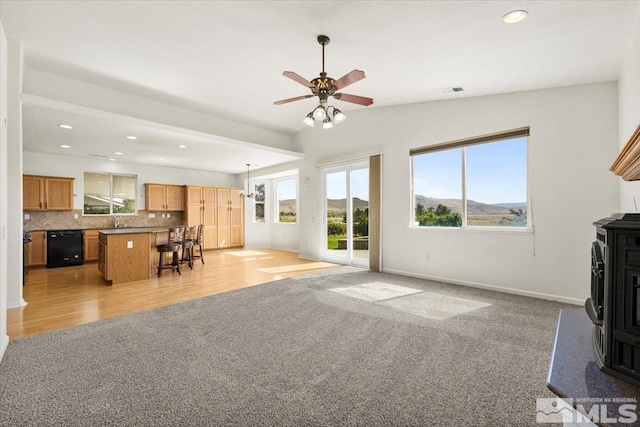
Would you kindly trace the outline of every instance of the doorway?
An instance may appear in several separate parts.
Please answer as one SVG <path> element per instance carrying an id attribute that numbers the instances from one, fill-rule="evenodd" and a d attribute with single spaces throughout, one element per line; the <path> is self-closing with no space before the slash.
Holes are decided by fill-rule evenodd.
<path id="1" fill-rule="evenodd" d="M 322 258 L 327 261 L 337 263 L 369 268 L 369 161 L 364 161 L 323 169 L 322 173 L 323 193 L 323 243 Z"/>

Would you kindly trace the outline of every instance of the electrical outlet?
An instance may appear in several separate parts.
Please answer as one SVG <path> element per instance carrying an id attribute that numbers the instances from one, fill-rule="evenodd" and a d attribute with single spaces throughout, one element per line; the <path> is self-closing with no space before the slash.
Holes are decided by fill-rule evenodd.
<path id="1" fill-rule="evenodd" d="M 162 213 L 162 218 L 166 218 L 166 214 L 164 213 Z"/>
<path id="2" fill-rule="evenodd" d="M 80 216 L 76 213 L 74 213 L 73 216 L 74 219 L 78 219 L 79 217 Z"/>
<path id="3" fill-rule="evenodd" d="M 155 213 L 149 213 L 148 216 L 148 218 L 155 218 Z"/>
<path id="4" fill-rule="evenodd" d="M 30 214 L 26 213 L 24 215 L 24 220 L 29 220 L 30 218 Z"/>
<path id="5" fill-rule="evenodd" d="M 127 241 L 127 247 L 128 249 L 132 249 L 133 247 L 133 241 Z"/>
<path id="6" fill-rule="evenodd" d="M 169 214 L 168 212 L 166 215 L 167 218 L 170 218 L 171 216 L 170 212 Z"/>

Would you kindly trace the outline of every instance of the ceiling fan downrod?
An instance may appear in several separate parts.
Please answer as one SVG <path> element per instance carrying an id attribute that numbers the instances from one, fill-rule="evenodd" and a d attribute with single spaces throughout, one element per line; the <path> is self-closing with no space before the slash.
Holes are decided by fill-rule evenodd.
<path id="1" fill-rule="evenodd" d="M 330 39 L 328 36 L 324 35 L 320 35 L 317 37 L 318 43 L 322 45 L 322 71 L 320 74 L 322 78 L 326 77 L 325 66 L 325 46 L 330 43 Z"/>

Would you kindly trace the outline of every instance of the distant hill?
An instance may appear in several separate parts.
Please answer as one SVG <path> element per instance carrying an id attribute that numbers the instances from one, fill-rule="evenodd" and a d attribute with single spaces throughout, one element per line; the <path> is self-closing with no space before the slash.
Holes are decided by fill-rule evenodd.
<path id="1" fill-rule="evenodd" d="M 346 211 L 346 199 L 327 199 L 327 206 L 328 212 L 341 213 Z M 286 200 L 280 200 L 280 211 L 287 213 L 294 211 L 296 204 L 296 199 L 288 199 Z M 354 210 L 358 208 L 364 210 L 368 208 L 369 204 L 368 200 L 364 200 L 354 197 L 352 202 Z"/>
<path id="2" fill-rule="evenodd" d="M 487 204 L 471 200 L 467 200 L 467 211 L 469 215 L 508 215 L 510 212 L 510 208 L 519 208 L 525 210 L 526 208 L 526 203 Z M 462 199 L 441 199 L 431 198 L 420 195 L 416 195 L 416 204 L 419 203 L 427 208 L 432 207 L 436 208 L 440 204 L 445 206 L 458 213 L 462 212 Z"/>
<path id="3" fill-rule="evenodd" d="M 523 202 L 518 202 L 520 203 L 495 203 L 491 205 L 508 208 L 526 210 L 527 206 L 527 203 Z"/>
<path id="4" fill-rule="evenodd" d="M 526 203 L 509 203 L 487 204 L 470 200 L 468 202 L 468 214 L 473 215 L 508 215 L 511 209 L 521 209 L 526 210 Z M 455 212 L 462 213 L 462 201 L 459 199 L 441 199 L 431 198 L 420 195 L 416 195 L 416 203 L 420 203 L 427 208 L 432 207 L 436 208 L 440 204 L 446 206 Z M 346 211 L 346 199 L 327 199 L 327 208 L 329 213 L 341 213 Z M 294 212 L 296 204 L 296 199 L 280 200 L 280 210 L 286 213 Z M 353 206 L 354 210 L 358 208 L 364 210 L 368 208 L 370 202 L 357 198 L 353 198 Z"/>

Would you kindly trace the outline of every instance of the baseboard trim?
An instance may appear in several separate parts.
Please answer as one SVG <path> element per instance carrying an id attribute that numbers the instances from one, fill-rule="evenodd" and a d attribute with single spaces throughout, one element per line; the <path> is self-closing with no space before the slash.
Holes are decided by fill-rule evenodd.
<path id="1" fill-rule="evenodd" d="M 320 258 L 311 256 L 310 255 L 300 254 L 299 252 L 298 257 L 298 258 L 313 261 L 320 262 L 321 260 Z"/>
<path id="2" fill-rule="evenodd" d="M 28 304 L 25 300 L 21 298 L 20 301 L 16 302 L 8 302 L 7 305 L 7 309 L 19 308 L 24 307 Z"/>
<path id="3" fill-rule="evenodd" d="M 297 249 L 292 248 L 288 248 L 272 246 L 271 245 L 270 249 L 283 251 L 290 252 L 297 252 Z"/>
<path id="4" fill-rule="evenodd" d="M 401 275 L 403 276 L 414 277 L 430 280 L 482 289 L 483 289 L 524 296 L 553 301 L 583 306 L 585 300 L 583 299 L 572 298 L 549 294 L 504 287 L 475 282 L 466 281 L 448 278 L 427 275 L 392 269 L 383 268 L 383 272 Z"/>
<path id="5" fill-rule="evenodd" d="M 6 351 L 8 347 L 9 341 L 9 337 L 6 335 L 4 335 L 0 340 L 0 362 L 1 362 Z"/>

